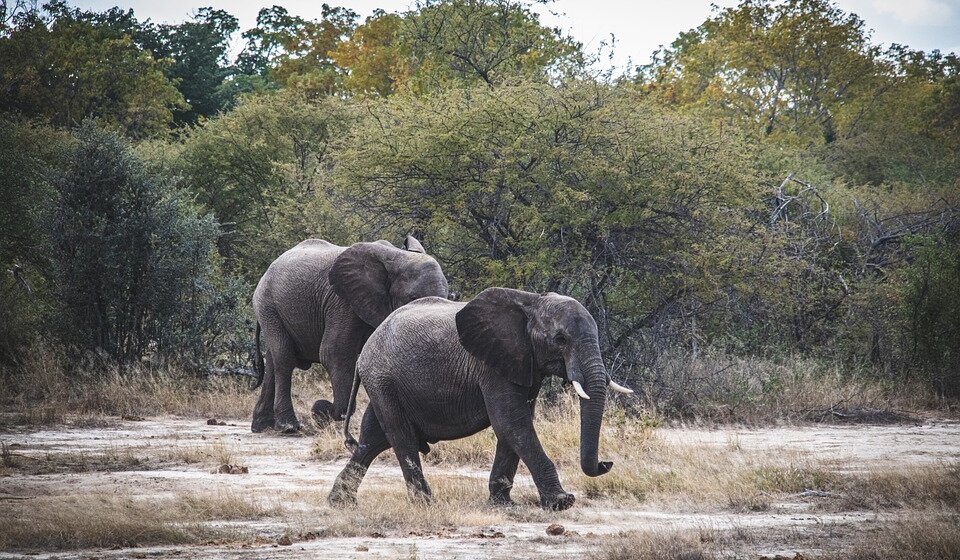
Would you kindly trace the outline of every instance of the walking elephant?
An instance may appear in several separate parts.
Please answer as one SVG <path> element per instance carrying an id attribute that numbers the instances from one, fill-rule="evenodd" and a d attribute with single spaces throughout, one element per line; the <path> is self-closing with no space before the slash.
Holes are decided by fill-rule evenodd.
<path id="1" fill-rule="evenodd" d="M 333 402 L 318 399 L 313 406 L 313 416 L 322 423 L 341 419 L 345 413 L 358 354 L 369 336 L 391 311 L 416 299 L 427 296 L 448 297 L 448 284 L 439 265 L 413 236 L 408 236 L 404 248 L 400 249 L 385 241 L 356 243 L 347 249 L 316 238 L 303 241 L 277 258 L 266 271 L 254 292 L 253 305 L 256 318 L 256 353 L 257 386 L 263 385 L 253 413 L 252 431 L 257 432 L 272 428 L 282 432 L 296 432 L 300 426 L 291 400 L 291 381 L 293 368 L 307 369 L 314 363 L 321 363 L 329 374 L 334 396 Z"/>
<path id="2" fill-rule="evenodd" d="M 534 428 L 534 402 L 545 377 L 552 374 L 570 381 L 580 397 L 580 467 L 589 477 L 608 473 L 613 463 L 598 461 L 599 435 L 607 388 L 631 392 L 611 381 L 601 360 L 597 327 L 589 312 L 576 300 L 552 293 L 543 295 L 503 288 L 488 288 L 467 304 L 435 298 L 420 299 L 395 311 L 375 330 L 360 355 L 344 429 L 347 447 L 353 451 L 351 459 L 339 475 L 328 498 L 331 503 L 355 502 L 357 489 L 371 462 L 382 452 L 392 447 L 397 457 L 410 494 L 413 500 L 430 500 L 431 491 L 423 475 L 419 452 L 429 452 L 429 443 L 465 437 L 492 426 L 498 440 L 489 482 L 490 500 L 495 503 L 511 503 L 510 493 L 519 461 L 523 460 L 532 474 L 544 509 L 565 510 L 574 503 L 574 496 L 563 490 L 553 461 L 545 454 Z M 362 418 L 359 444 L 349 433 L 349 420 L 361 381 L 371 401 Z"/>

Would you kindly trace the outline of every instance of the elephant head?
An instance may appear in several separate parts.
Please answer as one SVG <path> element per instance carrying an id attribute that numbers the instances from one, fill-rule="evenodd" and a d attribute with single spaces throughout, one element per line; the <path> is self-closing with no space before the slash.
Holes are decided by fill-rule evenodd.
<path id="1" fill-rule="evenodd" d="M 395 309 L 421 297 L 434 296 L 446 298 L 450 289 L 437 261 L 425 253 L 421 244 L 409 235 L 405 244 L 408 249 L 400 249 L 385 241 L 356 243 L 341 253 L 335 261 L 328 274 L 328 278 L 336 294 L 346 301 L 357 316 L 371 327 L 376 327 Z"/>
<path id="2" fill-rule="evenodd" d="M 460 340 L 468 352 L 494 370 L 519 386 L 531 387 L 546 375 L 557 375 L 571 382 L 580 396 L 581 420 L 581 469 L 589 476 L 603 475 L 610 470 L 612 463 L 598 461 L 599 436 L 607 386 L 612 383 L 604 367 L 599 346 L 597 325 L 588 311 L 576 300 L 553 293 L 542 295 L 505 288 L 487 288 L 456 314 L 456 324 Z M 613 383 L 612 388 L 623 389 Z"/>

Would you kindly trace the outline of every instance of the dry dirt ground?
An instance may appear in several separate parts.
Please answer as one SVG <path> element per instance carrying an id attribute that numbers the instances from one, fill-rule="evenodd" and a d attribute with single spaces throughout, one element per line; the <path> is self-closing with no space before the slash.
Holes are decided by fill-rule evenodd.
<path id="1" fill-rule="evenodd" d="M 561 468 L 561 480 L 579 499 L 568 512 L 543 512 L 534 505 L 535 493 L 528 474 L 522 470 L 514 493 L 521 505 L 513 508 L 497 508 L 485 505 L 487 468 L 477 461 L 426 463 L 425 471 L 441 503 L 425 507 L 406 504 L 402 478 L 392 453 L 384 454 L 372 467 L 361 488 L 358 507 L 338 511 L 326 506 L 325 496 L 347 456 L 336 449 L 337 432 L 295 437 L 250 433 L 246 422 L 228 421 L 227 425 L 208 425 L 205 419 L 153 417 L 118 420 L 101 427 L 8 428 L 0 434 L 5 449 L 0 473 L 0 527 L 15 527 L 17 516 L 28 516 L 37 504 L 77 508 L 73 515 L 98 515 L 95 508 L 115 497 L 130 499 L 116 507 L 134 517 L 156 505 L 171 508 L 192 496 L 213 496 L 211 503 L 253 502 L 255 509 L 219 519 L 216 511 L 196 516 L 199 524 L 226 531 L 224 536 L 193 544 L 93 547 L 72 549 L 68 543 L 55 552 L 14 545 L 0 553 L 0 558 L 170 558 L 479 558 L 582 557 L 631 531 L 687 531 L 708 542 L 724 536 L 727 552 L 748 557 L 816 557 L 819 552 L 842 550 L 853 538 L 914 514 L 910 508 L 822 507 L 831 497 L 800 491 L 774 493 L 754 508 L 678 495 L 676 500 L 590 497 L 586 478 L 569 465 Z M 960 458 L 960 423 L 928 420 L 919 425 L 782 427 L 761 429 L 655 429 L 648 454 L 668 449 L 678 457 L 741 455 L 785 460 L 786 465 L 812 465 L 838 472 L 857 473 L 925 465 L 954 468 Z M 553 537 L 545 532 L 550 524 L 562 524 L 565 534 Z M 220 464 L 238 465 L 237 474 L 218 473 Z"/>

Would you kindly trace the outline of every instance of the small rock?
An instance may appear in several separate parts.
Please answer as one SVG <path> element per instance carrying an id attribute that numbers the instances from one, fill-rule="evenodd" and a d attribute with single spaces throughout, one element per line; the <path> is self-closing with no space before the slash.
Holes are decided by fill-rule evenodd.
<path id="1" fill-rule="evenodd" d="M 360 545 L 356 547 L 355 550 L 359 552 L 368 552 L 369 550 L 368 546 Z"/>
<path id="2" fill-rule="evenodd" d="M 207 425 L 220 426 L 224 426 L 227 424 L 223 421 L 218 420 L 215 418 L 211 418 L 207 420 Z"/>
<path id="3" fill-rule="evenodd" d="M 550 525 L 546 528 L 546 534 L 553 536 L 559 536 L 565 534 L 565 529 L 562 525 L 554 523 Z"/>
<path id="4" fill-rule="evenodd" d="M 493 529 L 484 529 L 473 534 L 472 537 L 477 538 L 484 538 L 482 539 L 490 538 L 494 539 L 499 538 L 504 538 L 505 536 L 503 532 Z"/>
<path id="5" fill-rule="evenodd" d="M 292 542 L 289 536 L 285 535 L 283 536 L 282 536 L 277 540 L 277 544 L 281 546 L 288 546 L 292 545 Z"/>
<path id="6" fill-rule="evenodd" d="M 246 466 L 223 464 L 213 471 L 212 470 L 213 474 L 248 474 L 250 469 Z"/>
<path id="7" fill-rule="evenodd" d="M 385 535 L 382 533 L 376 531 L 370 534 L 370 537 L 375 538 L 385 538 Z"/>

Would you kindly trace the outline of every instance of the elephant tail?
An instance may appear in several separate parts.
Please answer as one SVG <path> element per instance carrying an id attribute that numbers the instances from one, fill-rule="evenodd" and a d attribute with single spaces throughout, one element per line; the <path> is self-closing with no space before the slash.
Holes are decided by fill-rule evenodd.
<path id="1" fill-rule="evenodd" d="M 357 397 L 361 383 L 360 379 L 359 370 L 355 369 L 354 377 L 350 397 L 347 404 L 347 409 L 344 418 L 344 427 L 345 447 L 354 454 L 359 447 L 358 443 L 350 433 L 350 420 L 352 415 L 355 410 Z"/>
<path id="2" fill-rule="evenodd" d="M 255 353 L 254 368 L 257 376 L 255 385 L 250 390 L 255 390 L 262 384 L 265 373 L 265 365 L 261 347 L 260 334 L 261 336 L 261 325 L 257 320 L 255 335 Z"/>

